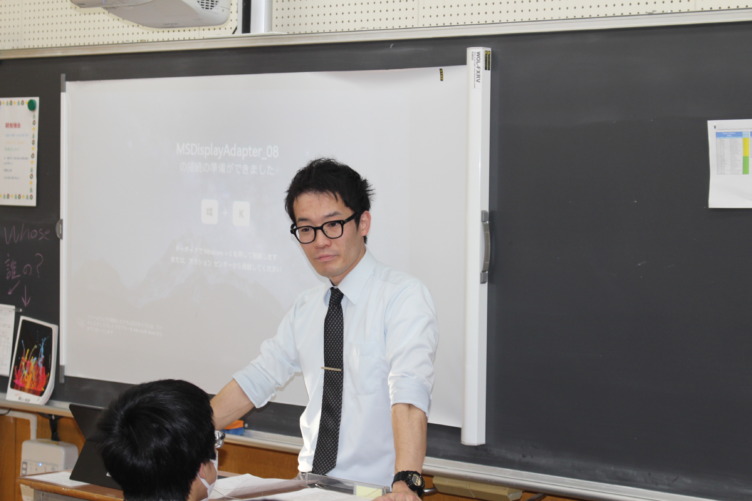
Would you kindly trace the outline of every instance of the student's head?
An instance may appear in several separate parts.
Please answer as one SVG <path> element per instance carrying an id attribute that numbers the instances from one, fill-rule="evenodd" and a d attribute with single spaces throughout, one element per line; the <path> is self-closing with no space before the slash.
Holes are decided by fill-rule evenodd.
<path id="1" fill-rule="evenodd" d="M 216 457 L 214 427 L 209 397 L 203 390 L 188 382 L 177 380 L 161 380 L 134 386 L 124 392 L 105 410 L 98 423 L 100 451 L 108 472 L 121 487 L 127 500 L 187 500 L 190 493 L 192 498 L 202 499 L 207 496 L 204 481 L 211 485 L 216 479 L 216 469 L 210 461 Z"/>
<path id="2" fill-rule="evenodd" d="M 296 173 L 288 189 L 285 206 L 292 221 L 292 229 L 315 270 L 336 285 L 342 280 L 364 255 L 367 235 L 370 228 L 370 203 L 372 192 L 370 184 L 355 171 L 348 166 L 331 159 L 315 159 Z"/>

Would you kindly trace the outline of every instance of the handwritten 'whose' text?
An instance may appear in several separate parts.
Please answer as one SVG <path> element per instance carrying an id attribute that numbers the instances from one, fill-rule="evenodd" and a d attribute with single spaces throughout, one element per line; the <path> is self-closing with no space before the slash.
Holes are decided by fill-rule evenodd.
<path id="1" fill-rule="evenodd" d="M 38 251 L 29 253 L 28 249 L 24 250 L 19 249 L 19 244 L 24 243 L 51 240 L 52 230 L 48 228 L 35 227 L 24 224 L 18 225 L 9 225 L 2 228 L 2 238 L 1 242 L 5 248 L 3 264 L 4 268 L 4 288 L 6 295 L 19 300 L 24 307 L 28 307 L 32 300 L 31 292 L 33 284 L 41 280 L 45 261 L 44 254 Z"/>

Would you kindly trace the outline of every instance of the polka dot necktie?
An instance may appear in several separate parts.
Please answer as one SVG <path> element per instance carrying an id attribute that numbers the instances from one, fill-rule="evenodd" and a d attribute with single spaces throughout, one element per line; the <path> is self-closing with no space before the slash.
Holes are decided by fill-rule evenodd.
<path id="1" fill-rule="evenodd" d="M 331 288 L 331 292 L 328 310 L 325 318 L 324 329 L 324 381 L 321 416 L 317 445 L 314 456 L 312 473 L 324 475 L 335 467 L 337 459 L 338 443 L 342 401 L 343 375 L 342 367 L 343 351 L 343 336 L 344 326 L 341 302 L 344 294 L 336 288 Z"/>

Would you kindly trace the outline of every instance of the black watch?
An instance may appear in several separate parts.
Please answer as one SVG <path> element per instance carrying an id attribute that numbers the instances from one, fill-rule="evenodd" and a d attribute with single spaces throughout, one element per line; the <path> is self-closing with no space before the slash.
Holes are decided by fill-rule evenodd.
<path id="1" fill-rule="evenodd" d="M 425 482 L 421 474 L 416 471 L 401 471 L 396 473 L 393 479 L 392 485 L 399 481 L 404 481 L 409 488 L 422 498 L 424 493 Z"/>

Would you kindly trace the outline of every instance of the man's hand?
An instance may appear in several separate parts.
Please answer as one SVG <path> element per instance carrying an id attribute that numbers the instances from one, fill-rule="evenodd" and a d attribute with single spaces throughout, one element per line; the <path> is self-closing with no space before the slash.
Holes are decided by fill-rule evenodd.
<path id="1" fill-rule="evenodd" d="M 393 484 L 391 493 L 386 494 L 376 499 L 376 501 L 421 501 L 420 497 L 408 487 L 406 483 L 402 481 L 398 481 Z"/>

